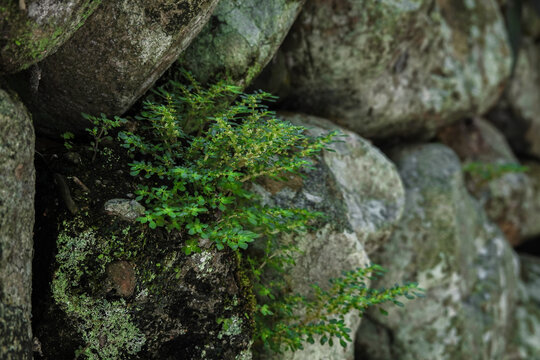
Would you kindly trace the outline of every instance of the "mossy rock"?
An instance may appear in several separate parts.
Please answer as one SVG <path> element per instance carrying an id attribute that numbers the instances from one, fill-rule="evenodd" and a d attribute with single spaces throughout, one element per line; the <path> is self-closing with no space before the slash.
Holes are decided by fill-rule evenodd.
<path id="1" fill-rule="evenodd" d="M 293 111 L 300 111 L 327 118 L 368 138 L 387 138 L 393 136 L 430 136 L 436 128 L 460 119 L 465 115 L 483 113 L 497 100 L 510 73 L 511 55 L 503 19 L 495 0 L 472 0 L 438 1 L 424 0 L 404 1 L 400 0 L 382 1 L 344 0 L 336 1 L 315 0 L 307 2 L 273 61 L 254 84 L 283 98 L 282 106 Z"/>
<path id="2" fill-rule="evenodd" d="M 82 112 L 94 115 L 104 113 L 110 116 L 124 114 L 139 97 L 143 95 L 178 57 L 204 26 L 218 0 L 193 1 L 189 0 L 175 1 L 168 0 L 150 1 L 121 0 L 104 2 L 85 23 L 54 55 L 50 56 L 39 64 L 39 79 L 32 81 L 35 77 L 29 70 L 12 81 L 27 103 L 34 116 L 38 130 L 58 134 L 68 130 L 75 133 L 83 131 L 90 124 L 80 116 Z"/>
<path id="3" fill-rule="evenodd" d="M 239 258 L 231 251 L 218 251 L 212 243 L 200 242 L 201 253 L 186 256 L 182 250 L 184 234 L 157 229 L 153 230 L 138 222 L 129 221 L 113 212 L 104 211 L 104 205 L 109 199 L 127 197 L 134 193 L 137 179 L 129 175 L 127 150 L 112 144 L 101 149 L 93 163 L 91 150 L 76 146 L 71 150 L 81 154 L 83 161 L 76 164 L 63 160 L 63 156 L 55 157 L 46 149 L 42 154 L 49 161 L 47 172 L 61 172 L 69 191 L 69 195 L 76 206 L 75 214 L 62 204 L 66 202 L 54 188 L 50 192 L 56 197 L 37 207 L 48 216 L 39 218 L 38 223 L 55 221 L 53 213 L 57 212 L 60 231 L 57 235 L 40 232 L 38 240 L 48 237 L 57 243 L 35 251 L 37 258 L 47 258 L 46 252 L 57 247 L 57 261 L 43 264 L 41 270 L 52 269 L 45 280 L 40 275 L 40 281 L 53 285 L 40 287 L 36 295 L 40 298 L 34 319 L 35 335 L 40 342 L 44 358 L 73 358 L 76 352 L 92 358 L 167 359 L 236 359 L 249 354 L 253 326 L 251 318 L 253 307 L 250 283 L 246 280 Z M 61 204 L 59 208 L 50 210 L 56 200 Z M 40 186 L 50 186 L 51 181 L 42 181 Z"/>
<path id="4" fill-rule="evenodd" d="M 512 320 L 517 300 L 518 262 L 517 258 L 498 227 L 489 221 L 480 205 L 467 193 L 459 160 L 455 153 L 441 144 L 420 144 L 399 147 L 390 152 L 390 158 L 396 163 L 406 189 L 406 200 L 404 212 L 400 223 L 387 244 L 372 255 L 373 261 L 388 269 L 383 280 L 391 282 L 415 281 L 425 290 L 426 298 L 408 303 L 405 311 L 398 307 L 387 307 L 388 316 L 384 316 L 377 311 L 369 311 L 357 335 L 356 348 L 361 359 L 380 360 L 390 358 L 398 360 L 427 359 L 454 360 L 469 359 L 504 360 L 508 338 L 512 330 Z M 371 335 L 374 331 L 382 335 L 378 339 Z M 387 348 L 386 353 L 376 349 Z"/>
<path id="5" fill-rule="evenodd" d="M 255 78 L 271 59 L 281 44 L 301 9 L 305 0 L 267 0 L 262 2 L 254 0 L 221 0 L 209 22 L 185 52 L 176 64 L 177 67 L 182 67 L 192 72 L 198 80 L 204 83 L 227 78 L 235 84 L 245 87 Z"/>
<path id="6" fill-rule="evenodd" d="M 0 16 L 1 20 L 0 27 L 0 75 L 18 72 L 25 69 L 52 54 L 82 26 L 86 20 L 100 4 L 102 0 L 79 0 L 67 2 L 56 0 L 49 1 L 29 0 L 16 1 L 12 0 L 1 0 L 0 5 Z"/>

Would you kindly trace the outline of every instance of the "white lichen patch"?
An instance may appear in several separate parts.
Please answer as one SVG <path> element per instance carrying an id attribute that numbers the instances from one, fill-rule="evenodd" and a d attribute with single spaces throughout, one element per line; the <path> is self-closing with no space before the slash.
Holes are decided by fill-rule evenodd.
<path id="1" fill-rule="evenodd" d="M 69 0 L 71 1 L 45 0 L 34 0 L 27 4 L 28 16 L 34 19 L 37 23 L 41 25 L 54 20 L 54 19 L 61 20 L 65 17 L 71 15 L 73 8 L 79 1 Z"/>

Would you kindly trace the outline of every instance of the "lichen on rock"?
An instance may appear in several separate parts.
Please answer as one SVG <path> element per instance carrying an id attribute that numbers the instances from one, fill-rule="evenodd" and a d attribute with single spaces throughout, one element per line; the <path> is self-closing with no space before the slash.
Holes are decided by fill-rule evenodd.
<path id="1" fill-rule="evenodd" d="M 305 0 L 266 0 L 262 2 L 254 0 L 221 0 L 207 25 L 183 54 L 175 66 L 182 67 L 192 72 L 197 79 L 204 83 L 225 78 L 238 85 L 245 87 L 253 80 L 266 65 L 277 50 L 299 12 Z"/>
<path id="2" fill-rule="evenodd" d="M 43 1 L 37 0 L 23 2 L 26 8 L 22 9 L 17 1 L 11 1 L 0 3 L 0 17 L 2 21 L 0 29 L 0 74 L 13 73 L 23 70 L 52 54 L 82 26 L 86 20 L 100 4 L 102 0 L 72 0 L 68 1 L 48 0 Z"/>
<path id="3" fill-rule="evenodd" d="M 428 359 L 455 360 L 467 358 L 492 360 L 503 359 L 517 297 L 518 260 L 499 229 L 488 220 L 481 207 L 466 191 L 458 157 L 448 148 L 439 144 L 424 144 L 399 147 L 390 152 L 391 159 L 395 161 L 406 189 L 406 203 L 403 218 L 388 243 L 372 255 L 372 260 L 389 269 L 385 277 L 390 281 L 416 280 L 426 291 L 426 298 L 407 304 L 407 310 L 402 312 L 397 308 L 387 308 L 389 315 L 385 317 L 375 311 L 369 312 L 357 334 L 356 349 L 357 355 L 363 359 L 376 360 L 386 359 L 383 351 L 374 351 L 375 348 L 386 348 L 392 359 Z M 376 339 L 368 333 L 375 332 L 388 335 Z"/>
<path id="4" fill-rule="evenodd" d="M 459 119 L 465 115 L 485 112 L 497 99 L 510 72 L 511 57 L 503 20 L 495 0 L 453 1 L 438 1 L 422 0 L 408 1 L 316 0 L 307 3 L 276 57 L 261 76 L 260 86 L 278 94 L 283 99 L 283 106 L 331 119 L 363 136 L 381 138 L 392 136 L 431 135 L 437 127 Z"/>
<path id="5" fill-rule="evenodd" d="M 146 92 L 189 44 L 207 21 L 217 1 L 213 0 L 196 1 L 186 0 L 179 1 L 161 0 L 157 1 L 124 0 L 104 2 L 78 31 L 54 54 L 39 64 L 41 74 L 38 88 L 32 89 L 28 85 L 31 73 L 27 72 L 13 80 L 30 104 L 38 126 L 43 130 L 58 133 L 58 129 L 81 132 L 90 124 L 80 116 L 82 112 L 94 115 L 102 113 L 109 115 L 121 115 L 141 96 Z"/>

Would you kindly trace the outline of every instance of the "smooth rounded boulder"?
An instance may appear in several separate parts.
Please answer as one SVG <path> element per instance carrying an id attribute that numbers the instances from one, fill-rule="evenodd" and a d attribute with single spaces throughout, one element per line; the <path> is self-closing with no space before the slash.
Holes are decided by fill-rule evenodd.
<path id="1" fill-rule="evenodd" d="M 82 112 L 94 115 L 104 113 L 110 116 L 122 114 L 130 108 L 136 100 L 146 92 L 196 36 L 209 18 L 218 0 L 208 0 L 196 1 L 184 0 L 172 2 L 168 0 L 149 1 L 137 0 L 105 1 L 80 30 L 54 54 L 39 64 L 40 80 L 35 83 L 30 82 L 31 74 L 25 74 L 27 87 L 22 92 L 31 104 L 31 109 L 36 119 L 36 126 L 40 130 L 57 134 L 64 131 L 81 132 L 91 124 L 81 116 Z M 16 83 L 25 83 L 23 79 L 17 79 Z"/>
<path id="2" fill-rule="evenodd" d="M 393 136 L 431 135 L 437 127 L 459 119 L 465 115 L 483 113 L 496 101 L 510 73 L 511 55 L 503 20 L 495 0 L 454 1 L 403 0 L 381 1 L 347 0 L 339 1 L 313 0 L 307 3 L 271 65 L 263 73 L 260 84 L 283 98 L 284 107 L 328 118 L 368 138 L 383 138 Z"/>
<path id="3" fill-rule="evenodd" d="M 199 81 L 206 82 L 225 78 L 238 85 L 245 87 L 258 75 L 275 54 L 304 4 L 305 0 L 222 0 L 206 26 L 183 54 L 176 66 L 185 68 L 192 72 Z"/>

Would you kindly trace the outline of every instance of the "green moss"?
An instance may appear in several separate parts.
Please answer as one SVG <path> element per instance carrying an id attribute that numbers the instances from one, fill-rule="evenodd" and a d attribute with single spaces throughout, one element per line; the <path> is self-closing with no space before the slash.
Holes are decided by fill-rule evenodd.
<path id="1" fill-rule="evenodd" d="M 6 42 L 4 47 L 0 49 L 0 67 L 12 72 L 23 70 L 46 57 L 49 53 L 53 52 L 64 42 L 83 24 L 86 19 L 100 4 L 101 0 L 92 1 L 87 0 L 80 4 L 78 12 L 59 18 L 55 18 L 55 14 L 50 13 L 46 23 L 42 24 L 31 18 L 24 12 L 19 11 L 16 1 L 7 7 L 1 7 L 0 11 L 10 26 L 4 31 Z"/>

